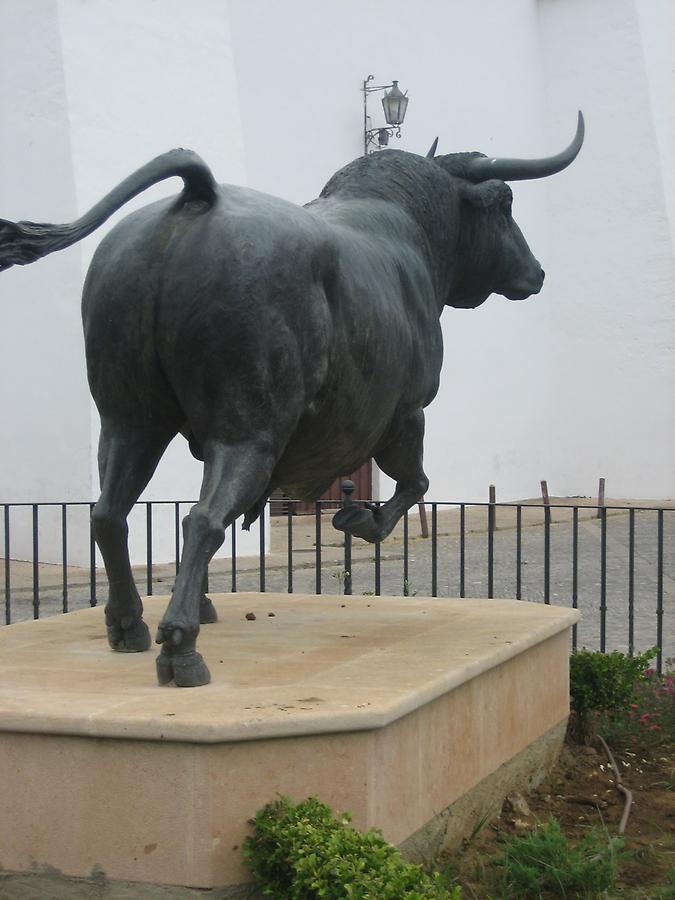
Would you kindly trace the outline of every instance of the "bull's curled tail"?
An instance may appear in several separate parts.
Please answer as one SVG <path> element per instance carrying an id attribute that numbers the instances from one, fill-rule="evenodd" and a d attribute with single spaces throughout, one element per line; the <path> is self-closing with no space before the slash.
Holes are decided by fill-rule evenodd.
<path id="1" fill-rule="evenodd" d="M 216 183 L 208 166 L 195 152 L 182 149 L 175 149 L 159 156 L 130 175 L 80 218 L 72 223 L 59 225 L 24 221 L 16 222 L 0 219 L 0 271 L 15 265 L 27 265 L 51 253 L 65 248 L 77 242 L 90 234 L 127 202 L 153 185 L 172 176 L 178 176 L 184 179 L 183 201 L 196 200 L 212 205 L 216 196 Z"/>

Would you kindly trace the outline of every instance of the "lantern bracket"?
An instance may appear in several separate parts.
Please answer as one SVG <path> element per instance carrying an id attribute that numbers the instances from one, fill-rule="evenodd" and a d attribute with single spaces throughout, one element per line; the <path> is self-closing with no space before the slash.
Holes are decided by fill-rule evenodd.
<path id="1" fill-rule="evenodd" d="M 394 136 L 400 139 L 401 135 L 401 127 L 407 104 L 407 90 L 404 95 L 406 99 L 400 121 L 394 124 L 389 124 L 377 127 L 369 127 L 372 123 L 367 107 L 368 94 L 375 92 L 384 91 L 386 97 L 388 92 L 394 89 L 398 90 L 398 82 L 394 81 L 384 85 L 374 85 L 370 83 L 374 80 L 374 75 L 368 75 L 364 81 L 362 89 L 364 97 L 364 155 L 368 155 L 382 149 L 388 145 L 390 137 Z"/>

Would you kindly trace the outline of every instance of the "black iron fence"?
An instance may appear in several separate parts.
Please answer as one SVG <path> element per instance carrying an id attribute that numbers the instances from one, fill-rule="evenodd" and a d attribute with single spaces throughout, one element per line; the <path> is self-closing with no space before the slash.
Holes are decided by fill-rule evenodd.
<path id="1" fill-rule="evenodd" d="M 239 590 L 359 594 L 365 597 L 396 594 L 441 597 L 504 597 L 569 606 L 582 611 L 582 621 L 573 630 L 573 643 L 606 651 L 616 648 L 632 653 L 657 645 L 659 672 L 667 657 L 675 655 L 675 508 L 663 506 L 591 505 L 580 502 L 522 503 L 431 502 L 424 505 L 429 519 L 428 537 L 423 537 L 415 512 L 407 513 L 387 541 L 373 546 L 335 531 L 318 502 L 313 515 L 296 516 L 293 501 L 269 501 L 284 504 L 284 515 L 261 519 L 256 557 L 237 556 L 237 528 L 229 528 L 225 539 L 230 558 L 214 559 L 209 570 L 209 589 L 219 593 Z M 105 592 L 105 581 L 88 520 L 93 503 L 4 503 L 2 530 L 5 624 L 97 604 Z M 145 561 L 133 570 L 141 594 L 168 593 L 179 567 L 182 544 L 181 521 L 193 501 L 145 502 L 137 505 L 136 525 L 141 527 Z M 88 562 L 75 566 L 70 559 L 73 532 L 88 545 Z M 162 530 L 162 562 L 156 561 L 156 532 Z"/>

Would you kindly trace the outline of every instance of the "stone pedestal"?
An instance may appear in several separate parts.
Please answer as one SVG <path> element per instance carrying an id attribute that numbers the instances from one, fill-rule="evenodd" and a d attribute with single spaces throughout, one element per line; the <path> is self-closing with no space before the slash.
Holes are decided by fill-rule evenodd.
<path id="1" fill-rule="evenodd" d="M 379 826 L 387 839 L 421 856 L 448 831 L 448 819 L 470 816 L 552 761 L 568 714 L 569 629 L 578 616 L 575 611 L 516 601 L 252 594 L 213 595 L 220 621 L 202 628 L 199 646 L 212 672 L 212 685 L 194 690 L 156 685 L 153 653 L 119 654 L 108 650 L 101 608 L 0 628 L 0 777 L 2 784 L 0 867 L 9 872 L 58 871 L 62 876 L 209 888 L 241 885 L 249 880 L 240 855 L 249 817 L 280 792 L 298 800 L 314 794 L 338 810 L 351 810 L 356 827 Z M 146 619 L 153 634 L 168 599 L 157 597 L 146 600 Z"/>

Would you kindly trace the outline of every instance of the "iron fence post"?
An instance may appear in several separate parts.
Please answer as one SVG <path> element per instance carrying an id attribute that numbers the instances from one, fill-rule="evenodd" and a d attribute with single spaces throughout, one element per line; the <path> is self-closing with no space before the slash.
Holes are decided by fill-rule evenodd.
<path id="1" fill-rule="evenodd" d="M 38 510 L 38 504 L 32 504 L 33 556 L 33 618 L 38 620 L 40 611 L 39 565 L 39 533 Z"/>
<path id="2" fill-rule="evenodd" d="M 495 521 L 495 516 L 496 506 L 495 508 L 496 493 L 494 484 L 489 486 L 488 521 L 488 598 L 494 598 L 494 543 Z"/>
<path id="3" fill-rule="evenodd" d="M 600 610 L 600 651 L 604 653 L 606 650 L 606 615 L 607 611 L 606 598 L 607 576 L 607 512 L 606 507 L 599 507 L 599 514 L 601 517 L 601 555 Z"/>
<path id="4" fill-rule="evenodd" d="M 578 507 L 574 507 L 573 512 L 572 552 L 572 604 L 574 609 L 578 609 Z M 578 625 L 574 623 L 572 631 L 573 650 L 577 648 L 578 632 Z"/>
<path id="5" fill-rule="evenodd" d="M 236 519 L 231 525 L 231 592 L 233 593 L 237 592 L 237 551 L 236 528 Z"/>
<path id="6" fill-rule="evenodd" d="M 315 591 L 318 596 L 322 593 L 322 516 L 321 505 L 318 500 L 315 505 Z"/>
<path id="7" fill-rule="evenodd" d="M 432 556 L 431 560 L 432 566 L 432 596 L 437 598 L 438 594 L 438 526 L 437 503 L 432 502 Z"/>
<path id="8" fill-rule="evenodd" d="M 345 532 L 344 543 L 344 595 L 352 595 L 352 537 L 349 532 Z M 348 479 L 342 482 L 342 492 L 344 497 L 343 508 L 346 508 L 352 504 L 351 496 L 354 492 L 355 486 L 351 480 Z"/>
<path id="9" fill-rule="evenodd" d="M 657 515 L 658 544 L 657 549 L 657 606 L 656 610 L 657 620 L 657 670 L 659 674 L 663 674 L 663 620 L 664 610 L 663 606 L 664 590 L 664 580 L 663 576 L 664 560 L 664 509 L 659 509 Z"/>
<path id="10" fill-rule="evenodd" d="M 516 508 L 516 600 L 522 600 L 522 507 L 519 503 Z"/>
<path id="11" fill-rule="evenodd" d="M 544 600 L 545 604 L 550 605 L 550 545 L 551 527 L 550 508 L 547 506 L 544 527 Z"/>
<path id="12" fill-rule="evenodd" d="M 405 596 L 410 589 L 409 574 L 409 515 L 407 509 L 403 518 L 403 590 Z"/>
<path id="13" fill-rule="evenodd" d="M 259 589 L 261 593 L 266 591 L 266 571 L 265 548 L 265 508 L 263 508 L 259 520 Z"/>
<path id="14" fill-rule="evenodd" d="M 10 567 L 11 563 L 10 554 L 10 508 L 9 504 L 4 504 L 4 544 L 5 566 L 5 624 L 11 624 L 11 584 Z"/>
<path id="15" fill-rule="evenodd" d="M 68 552 L 67 529 L 67 504 L 61 503 L 61 520 L 62 542 L 62 613 L 68 613 L 68 581 L 67 568 Z"/>
<path id="16" fill-rule="evenodd" d="M 465 505 L 463 502 L 460 506 L 460 589 L 459 594 L 460 598 L 465 598 Z"/>
<path id="17" fill-rule="evenodd" d="M 90 511 L 90 606 L 95 607 L 97 604 L 96 565 L 96 546 L 94 537 L 92 516 L 95 504 L 89 503 Z"/>
<path id="18" fill-rule="evenodd" d="M 294 505 L 292 500 L 289 500 L 287 506 L 287 593 L 293 593 L 293 521 Z"/>
<path id="19" fill-rule="evenodd" d="M 628 584 L 628 647 L 630 656 L 634 656 L 634 597 L 635 575 L 635 556 L 634 552 L 635 540 L 635 511 L 632 507 L 629 512 L 629 561 Z"/>
<path id="20" fill-rule="evenodd" d="M 146 502 L 146 587 L 147 595 L 152 597 L 153 589 L 153 533 L 152 510 L 152 502 Z"/>
<path id="21" fill-rule="evenodd" d="M 381 593 L 381 543 L 379 540 L 375 545 L 374 555 L 375 571 L 375 595 L 380 597 Z M 379 502 L 377 505 L 379 508 Z"/>

